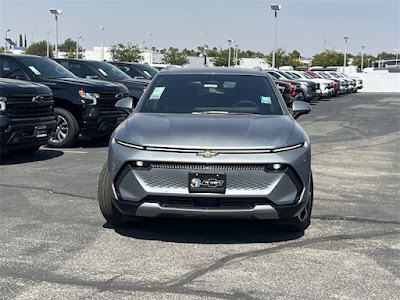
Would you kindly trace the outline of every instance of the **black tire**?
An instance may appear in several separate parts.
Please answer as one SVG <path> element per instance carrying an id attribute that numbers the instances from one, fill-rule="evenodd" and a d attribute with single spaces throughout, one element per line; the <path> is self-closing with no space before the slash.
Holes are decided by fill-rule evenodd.
<path id="1" fill-rule="evenodd" d="M 306 96 L 303 90 L 302 92 L 301 90 L 302 96 L 303 101 L 308 103 L 309 101 L 310 103 L 310 100 L 306 98 Z"/>
<path id="2" fill-rule="evenodd" d="M 116 227 L 120 227 L 124 225 L 124 223 L 122 220 L 122 215 L 120 211 L 114 206 L 110 197 L 109 185 L 108 166 L 108 162 L 106 162 L 101 171 L 99 179 L 98 188 L 98 198 L 100 209 L 106 221 Z"/>
<path id="3" fill-rule="evenodd" d="M 306 230 L 309 226 L 311 222 L 310 218 L 311 218 L 312 209 L 313 205 L 313 178 L 311 173 L 309 192 L 308 195 L 308 200 L 306 205 L 303 210 L 299 215 L 299 216 L 289 219 L 276 221 L 275 224 L 279 226 L 280 229 L 287 232 L 297 232 Z"/>
<path id="4" fill-rule="evenodd" d="M 23 148 L 21 149 L 9 150 L 10 153 L 21 155 L 22 154 L 31 154 L 37 151 L 40 147 L 41 146 L 33 146 L 31 147 Z"/>
<path id="5" fill-rule="evenodd" d="M 55 148 L 60 148 L 73 147 L 77 143 L 79 136 L 79 131 L 80 131 L 78 123 L 74 116 L 68 111 L 62 108 L 55 108 L 54 111 L 56 118 L 57 124 L 56 131 L 53 137 L 48 139 L 48 146 Z"/>

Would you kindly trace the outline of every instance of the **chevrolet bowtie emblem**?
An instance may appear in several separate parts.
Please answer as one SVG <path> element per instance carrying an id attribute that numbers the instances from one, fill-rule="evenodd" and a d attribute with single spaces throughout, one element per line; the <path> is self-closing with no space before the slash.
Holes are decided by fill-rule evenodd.
<path id="1" fill-rule="evenodd" d="M 44 97 L 42 96 L 36 96 L 32 98 L 32 102 L 43 102 L 44 101 Z"/>
<path id="2" fill-rule="evenodd" d="M 206 150 L 202 152 L 198 152 L 197 155 L 198 156 L 208 157 L 212 157 L 218 155 L 218 153 L 207 150 Z"/>

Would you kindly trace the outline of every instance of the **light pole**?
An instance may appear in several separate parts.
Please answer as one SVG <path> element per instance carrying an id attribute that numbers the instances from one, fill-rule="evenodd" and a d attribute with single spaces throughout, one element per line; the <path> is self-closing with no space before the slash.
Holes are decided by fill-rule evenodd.
<path id="1" fill-rule="evenodd" d="M 206 38 L 207 38 L 208 33 L 207 31 L 204 35 L 204 44 L 203 49 L 204 59 L 204 63 L 203 63 L 205 67 L 207 64 L 207 54 L 208 46 L 206 42 Z"/>
<path id="2" fill-rule="evenodd" d="M 97 24 L 94 26 L 98 26 L 102 31 L 102 46 L 101 44 L 102 48 L 101 57 L 101 61 L 104 61 L 104 52 L 105 36 L 105 28 L 101 25 Z"/>
<path id="3" fill-rule="evenodd" d="M 236 41 L 233 39 L 228 39 L 229 44 L 228 59 L 228 67 L 230 67 L 231 49 L 231 43 Z"/>
<path id="4" fill-rule="evenodd" d="M 238 46 L 240 45 L 236 44 L 235 45 L 235 66 L 239 65 L 238 64 Z"/>
<path id="5" fill-rule="evenodd" d="M 49 33 L 54 30 L 50 30 L 48 31 L 47 32 L 47 42 L 46 40 L 47 47 L 47 51 L 46 54 L 47 52 L 47 57 L 49 57 Z"/>
<path id="6" fill-rule="evenodd" d="M 50 9 L 50 12 L 55 15 L 56 27 L 56 35 L 55 52 L 55 58 L 58 58 L 58 15 L 61 15 L 63 11 L 64 10 L 54 9 Z"/>
<path id="7" fill-rule="evenodd" d="M 396 51 L 396 67 L 398 67 L 398 54 L 400 50 L 400 49 L 394 49 L 392 50 Z"/>
<path id="8" fill-rule="evenodd" d="M 31 33 L 31 44 L 35 43 L 34 42 L 34 41 L 33 37 L 35 33 L 38 33 L 38 31 L 35 31 Z"/>
<path id="9" fill-rule="evenodd" d="M 152 63 L 152 34 L 149 32 L 146 33 L 149 35 L 150 45 L 150 50 L 149 57 L 150 55 L 149 60 L 151 65 Z"/>
<path id="10" fill-rule="evenodd" d="M 274 10 L 275 20 L 275 28 L 274 43 L 274 47 L 272 61 L 272 67 L 274 70 L 275 66 L 275 57 L 276 49 L 277 31 L 277 11 L 280 10 L 281 10 L 282 6 L 278 4 L 271 4 L 271 9 Z"/>
<path id="11" fill-rule="evenodd" d="M 361 57 L 361 72 L 363 69 L 363 59 L 364 53 L 365 45 L 361 45 L 362 50 Z"/>
<path id="12" fill-rule="evenodd" d="M 6 34 L 5 37 L 5 44 L 4 53 L 7 53 L 7 44 L 8 32 L 12 31 L 10 30 L 12 29 L 7 29 L 5 33 Z"/>
<path id="13" fill-rule="evenodd" d="M 346 67 L 346 63 L 347 49 L 347 42 L 349 38 L 350 37 L 346 35 L 344 36 L 345 44 L 344 59 L 344 65 L 342 66 Z"/>
<path id="14" fill-rule="evenodd" d="M 83 40 L 82 36 L 80 36 L 77 38 L 76 47 L 76 59 L 80 58 L 79 57 L 79 39 L 82 39 Z"/>

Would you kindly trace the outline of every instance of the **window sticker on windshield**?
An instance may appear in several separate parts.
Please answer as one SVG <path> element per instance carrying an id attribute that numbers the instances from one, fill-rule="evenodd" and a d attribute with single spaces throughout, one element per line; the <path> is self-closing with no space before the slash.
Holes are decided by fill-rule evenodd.
<path id="1" fill-rule="evenodd" d="M 101 73 L 103 73 L 101 74 L 107 77 L 108 75 L 104 70 L 100 68 L 100 69 L 97 70 Z"/>
<path id="2" fill-rule="evenodd" d="M 165 87 L 155 87 L 149 99 L 152 100 L 156 100 L 160 99 L 165 89 Z"/>
<path id="3" fill-rule="evenodd" d="M 261 103 L 264 104 L 271 104 L 271 98 L 269 97 L 264 96 L 260 96 Z"/>
<path id="4" fill-rule="evenodd" d="M 29 68 L 34 74 L 38 76 L 41 75 L 40 71 L 39 71 L 33 66 L 29 66 Z"/>
<path id="5" fill-rule="evenodd" d="M 204 86 L 204 88 L 218 88 L 218 85 L 216 84 L 205 83 Z"/>

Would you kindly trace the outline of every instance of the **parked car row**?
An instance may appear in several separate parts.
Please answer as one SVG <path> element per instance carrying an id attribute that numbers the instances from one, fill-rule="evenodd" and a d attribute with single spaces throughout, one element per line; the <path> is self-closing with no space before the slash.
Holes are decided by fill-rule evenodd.
<path id="1" fill-rule="evenodd" d="M 290 71 L 272 70 L 266 69 L 265 72 L 273 77 L 278 87 L 282 86 L 282 82 L 289 84 L 294 88 L 295 85 L 300 85 L 300 89 L 293 89 L 294 92 L 289 93 L 291 97 L 288 97 L 288 92 L 282 89 L 281 91 L 287 105 L 290 106 L 294 100 L 301 100 L 309 102 L 315 99 L 316 100 L 323 98 L 335 97 L 342 94 L 356 92 L 364 87 L 362 79 L 350 77 L 344 73 L 323 69 L 319 69 L 311 71 Z"/>
<path id="2" fill-rule="evenodd" d="M 127 114 L 115 108 L 116 101 L 130 97 L 136 104 L 151 80 L 143 78 L 134 79 L 115 66 L 106 62 L 79 60 L 60 60 L 54 61 L 45 57 L 30 55 L 20 55 L 0 54 L 0 77 L 14 80 L 6 80 L 2 79 L 1 108 L 2 121 L 1 122 L 2 152 L 18 148 L 28 148 L 32 151 L 45 143 L 44 133 L 37 133 L 40 138 L 37 144 L 22 143 L 27 139 L 28 133 L 19 131 L 10 139 L 9 134 L 14 130 L 10 126 L 16 122 L 20 122 L 19 118 L 25 118 L 22 111 L 18 117 L 8 115 L 10 108 L 15 106 L 13 97 L 27 97 L 33 102 L 33 97 L 41 97 L 42 90 L 46 90 L 51 97 L 51 106 L 48 98 L 40 102 L 43 107 L 37 110 L 40 117 L 44 117 L 45 105 L 49 104 L 51 111 L 47 111 L 55 119 L 56 125 L 46 127 L 47 144 L 52 147 L 73 147 L 81 134 L 88 137 L 109 136 L 120 122 L 126 118 Z M 21 134 L 25 137 L 19 139 L 21 146 L 14 145 Z M 20 102 L 20 106 L 28 112 L 28 106 Z M 34 95 L 33 87 L 39 90 Z M 29 81 L 30 83 L 21 83 L 21 81 Z M 36 103 L 29 103 L 32 107 Z"/>

